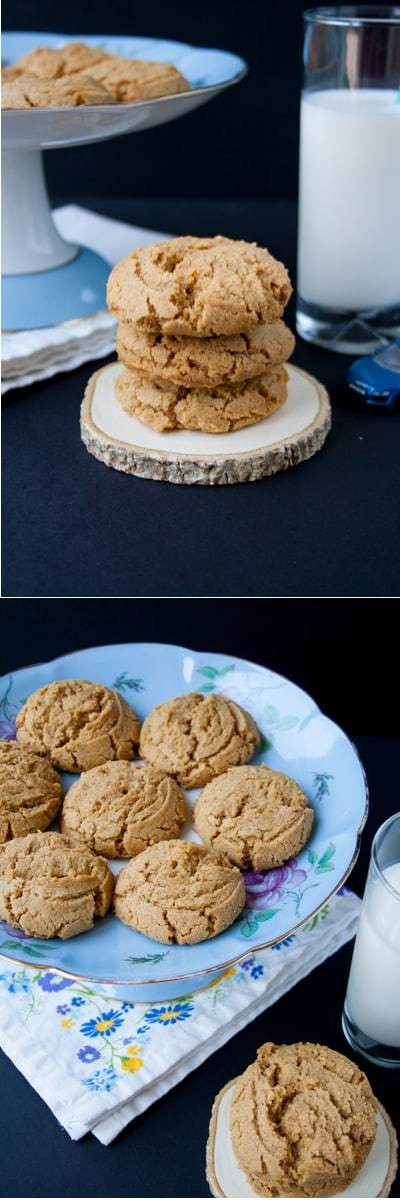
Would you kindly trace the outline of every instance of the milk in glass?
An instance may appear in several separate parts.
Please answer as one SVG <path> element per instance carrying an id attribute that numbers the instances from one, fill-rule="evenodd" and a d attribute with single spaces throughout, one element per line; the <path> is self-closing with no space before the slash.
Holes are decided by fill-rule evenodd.
<path id="1" fill-rule="evenodd" d="M 375 1042 L 400 1049 L 400 861 L 384 868 L 382 873 L 397 895 L 384 886 L 377 877 L 371 879 L 368 885 L 361 914 L 353 955 L 346 999 L 346 1008 L 352 1020 L 360 1031 Z"/>
<path id="2" fill-rule="evenodd" d="M 392 89 L 378 88 L 336 88 L 305 92 L 301 102 L 298 291 L 304 301 L 328 310 L 358 313 L 388 309 L 400 303 L 400 110 L 399 93 Z"/>

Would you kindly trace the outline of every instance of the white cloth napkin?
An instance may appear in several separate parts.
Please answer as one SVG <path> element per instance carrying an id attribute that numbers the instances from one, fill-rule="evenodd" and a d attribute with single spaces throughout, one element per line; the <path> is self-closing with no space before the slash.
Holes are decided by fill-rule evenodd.
<path id="1" fill-rule="evenodd" d="M 116 333 L 116 319 L 105 310 L 94 316 L 48 328 L 2 334 L 2 394 L 13 388 L 21 387 L 51 376 L 61 371 L 72 370 L 86 361 L 108 355 L 115 349 Z M 118 260 L 137 246 L 167 239 L 167 234 L 145 229 L 103 217 L 75 205 L 69 205 L 56 209 L 53 214 L 59 232 L 68 240 L 79 243 L 100 254 L 113 266 Z"/>
<path id="2" fill-rule="evenodd" d="M 361 901 L 346 888 L 296 935 L 238 964 L 205 989 L 174 1001 L 129 1006 L 94 990 L 89 986 L 64 979 L 55 973 L 28 968 L 15 968 L 0 957 L 0 1045 L 50 1108 L 56 1118 L 75 1141 L 91 1131 L 105 1146 L 129 1123 L 287 991 L 355 935 Z M 16 932 L 0 930 L 0 952 Z M 294 1015 L 291 1033 L 295 1041 L 299 1034 Z M 268 1040 L 268 1021 L 263 1032 Z"/>

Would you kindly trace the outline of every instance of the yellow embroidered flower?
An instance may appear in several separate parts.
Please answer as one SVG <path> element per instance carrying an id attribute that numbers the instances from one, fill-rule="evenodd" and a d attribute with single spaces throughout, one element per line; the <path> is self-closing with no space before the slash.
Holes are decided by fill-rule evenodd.
<path id="1" fill-rule="evenodd" d="M 97 1032 L 104 1032 L 115 1027 L 115 1022 L 113 1018 L 108 1019 L 101 1019 L 96 1022 L 96 1028 Z"/>
<path id="2" fill-rule="evenodd" d="M 127 1046 L 127 1054 L 130 1056 L 136 1056 L 140 1055 L 141 1049 L 140 1051 L 140 1047 L 137 1043 L 132 1045 Z"/>
<path id="3" fill-rule="evenodd" d="M 135 1057 L 124 1058 L 121 1063 L 122 1069 L 129 1072 L 134 1073 L 140 1070 L 143 1064 L 143 1059 L 139 1057 L 135 1056 Z M 128 1051 L 129 1054 L 129 1048 Z"/>
<path id="4" fill-rule="evenodd" d="M 74 1026 L 76 1022 L 73 1019 L 69 1018 L 64 1018 L 60 1020 L 60 1025 L 65 1028 L 70 1028 Z"/>
<path id="5" fill-rule="evenodd" d="M 234 976 L 236 973 L 236 968 L 229 968 L 220 976 L 216 979 L 212 981 L 209 985 L 207 985 L 210 989 L 217 986 L 224 980 Z"/>

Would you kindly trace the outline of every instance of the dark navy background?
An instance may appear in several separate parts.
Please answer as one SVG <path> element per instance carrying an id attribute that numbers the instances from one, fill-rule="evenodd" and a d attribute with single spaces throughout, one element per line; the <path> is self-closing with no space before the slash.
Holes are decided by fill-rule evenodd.
<path id="1" fill-rule="evenodd" d="M 238 601 L 23 601 L 1 601 L 0 674 L 86 646 L 133 639 L 165 641 L 247 657 L 280 671 L 308 690 L 328 714 L 343 724 L 357 746 L 366 770 L 370 791 L 370 815 L 363 835 L 360 855 L 349 883 L 361 894 L 365 881 L 372 837 L 378 825 L 398 808 L 399 741 L 388 735 L 396 733 L 396 689 L 391 686 L 396 643 L 396 606 L 390 601 Z M 367 1065 L 350 1050 L 341 1031 L 341 1017 L 352 948 L 347 945 L 222 1048 L 166 1096 L 142 1115 L 107 1149 L 90 1136 L 74 1144 L 9 1060 L 0 1053 L 0 1141 L 1 1145 L 0 1192 L 3 1197 L 208 1197 L 205 1177 L 205 1149 L 210 1111 L 214 1096 L 227 1080 L 244 1070 L 263 1041 L 317 1040 L 353 1057 L 361 1068 Z M 367 1066 L 373 1089 L 395 1122 L 398 1118 L 398 1072 Z M 399 1195 L 395 1182 L 392 1195 Z"/>

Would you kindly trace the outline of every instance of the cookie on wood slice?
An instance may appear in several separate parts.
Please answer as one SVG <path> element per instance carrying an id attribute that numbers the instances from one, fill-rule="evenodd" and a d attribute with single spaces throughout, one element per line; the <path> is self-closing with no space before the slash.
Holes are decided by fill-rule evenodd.
<path id="1" fill-rule="evenodd" d="M 61 770 L 76 773 L 114 759 L 129 760 L 133 758 L 137 749 L 140 733 L 140 723 L 136 714 L 119 693 L 101 684 L 83 680 L 67 680 L 53 682 L 40 688 L 30 696 L 18 714 L 16 721 L 18 742 L 30 748 L 38 754 L 48 754 L 53 764 Z"/>
<path id="2" fill-rule="evenodd" d="M 140 741 L 140 755 L 154 767 L 176 776 L 182 786 L 189 788 L 201 786 L 222 773 L 230 766 L 246 762 L 251 756 L 260 742 L 260 735 L 252 716 L 237 704 L 221 695 L 192 692 L 175 698 L 154 708 L 143 723 Z"/>
<path id="3" fill-rule="evenodd" d="M 216 434 L 232 432 L 254 424 L 273 414 L 284 404 L 287 396 L 287 372 L 280 366 L 269 370 L 257 378 L 234 385 L 216 386 L 212 392 L 202 388 L 173 388 L 155 382 L 133 370 L 123 371 L 116 383 L 115 394 L 123 409 L 136 417 L 143 423 L 160 432 L 179 429 L 190 430 Z"/>
<path id="4" fill-rule="evenodd" d="M 209 1131 L 206 1173 L 212 1195 L 224 1197 L 341 1196 L 389 1196 L 397 1165 L 397 1139 L 390 1118 L 374 1096 L 366 1076 L 345 1056 L 313 1042 L 279 1046 L 267 1042 L 258 1052 L 256 1061 L 240 1076 L 226 1084 L 214 1100 Z"/>
<path id="5" fill-rule="evenodd" d="M 243 870 L 263 870 L 277 867 L 297 855 L 309 839 L 315 814 L 304 792 L 293 779 L 262 764 L 258 766 L 249 765 L 233 767 L 206 786 L 197 800 L 194 811 L 194 823 L 197 832 L 209 849 L 224 855 Z"/>
<path id="6" fill-rule="evenodd" d="M 61 831 L 67 834 L 71 842 L 80 843 L 84 841 L 93 850 L 110 858 L 128 858 L 137 855 L 149 846 L 178 836 L 187 817 L 185 796 L 174 778 L 152 768 L 129 762 L 109 762 L 85 772 L 69 790 L 64 801 L 61 819 Z"/>
<path id="7" fill-rule="evenodd" d="M 289 377 L 287 401 L 265 421 L 259 421 L 243 431 L 217 435 L 183 430 L 157 433 L 123 410 L 115 394 L 117 381 L 123 369 L 119 363 L 112 363 L 90 376 L 81 408 L 81 437 L 89 453 L 110 468 L 142 478 L 150 478 L 175 484 L 225 485 L 252 482 L 303 463 L 322 448 L 331 428 L 331 408 L 327 391 L 318 380 L 289 363 L 287 371 Z"/>
<path id="8" fill-rule="evenodd" d="M 281 320 L 268 324 L 260 324 L 249 330 L 247 334 L 225 335 L 207 338 L 181 337 L 151 333 L 140 330 L 134 323 L 121 321 L 117 333 L 117 357 L 128 370 L 133 370 L 161 385 L 171 384 L 175 387 L 212 389 L 218 386 L 237 384 L 264 374 L 270 367 L 280 365 L 289 359 L 294 349 L 295 339 L 290 329 Z"/>
<path id="9" fill-rule="evenodd" d="M 185 236 L 137 249 L 116 264 L 109 277 L 107 296 L 108 307 L 121 320 L 135 322 L 141 330 L 158 333 L 202 337 L 242 333 L 263 322 L 271 322 L 280 319 L 293 289 L 286 268 L 265 249 L 255 244 L 223 237 L 203 238 Z"/>
<path id="10" fill-rule="evenodd" d="M 160 943 L 195 944 L 215 936 L 231 925 L 243 909 L 245 898 L 244 882 L 239 870 L 195 843 L 182 841 L 159 842 L 133 859 L 118 875 L 114 896 L 114 911 L 122 921 Z"/>
<path id="11" fill-rule="evenodd" d="M 64 939 L 80 934 L 92 928 L 95 916 L 104 916 L 110 906 L 114 881 L 113 876 L 105 859 L 92 853 L 86 846 L 71 846 L 67 838 L 56 832 L 37 832 L 11 841 L 0 847 L 0 918 L 28 935 L 43 939 L 57 937 Z"/>

